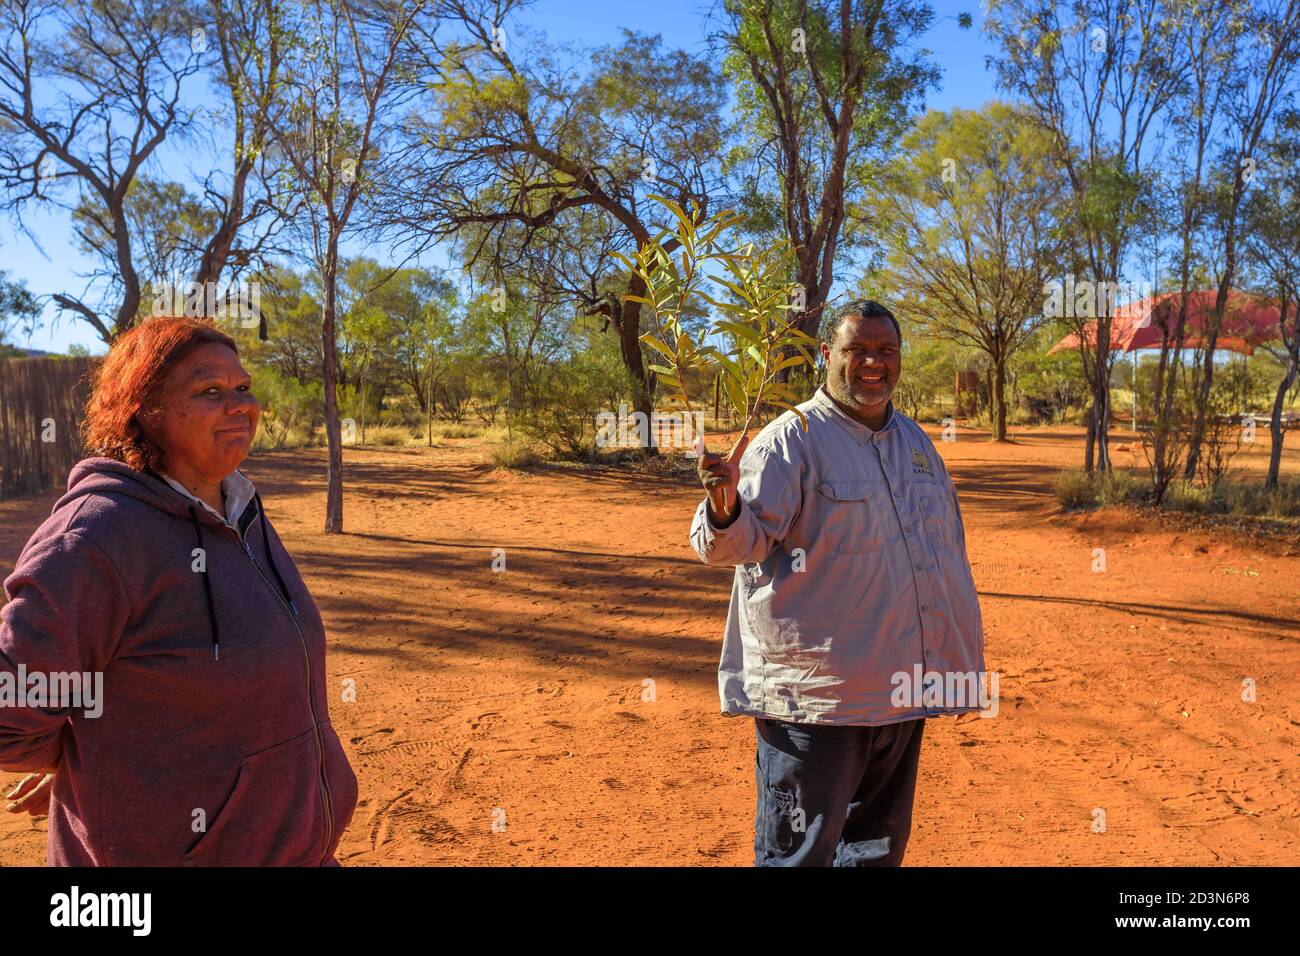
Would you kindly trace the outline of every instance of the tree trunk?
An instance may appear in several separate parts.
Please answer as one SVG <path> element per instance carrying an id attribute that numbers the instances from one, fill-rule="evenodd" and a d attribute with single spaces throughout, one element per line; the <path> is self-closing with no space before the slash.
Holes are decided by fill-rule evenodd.
<path id="1" fill-rule="evenodd" d="M 1006 441 L 1007 436 L 1006 427 L 1007 416 L 1006 411 L 1006 379 L 1005 360 L 999 357 L 994 360 L 993 367 L 993 413 L 992 417 L 993 427 L 992 441 Z"/>
<path id="2" fill-rule="evenodd" d="M 625 366 L 630 372 L 634 385 L 638 386 L 633 397 L 633 408 L 645 415 L 649 441 L 644 453 L 648 456 L 657 455 L 658 451 L 653 420 L 655 377 L 646 367 L 643 361 L 640 340 L 640 303 L 625 300 L 622 304 L 617 325 L 620 341 L 621 353 Z M 647 290 L 644 281 L 633 275 L 628 284 L 628 294 L 644 296 Z"/>
<path id="3" fill-rule="evenodd" d="M 1101 370 L 1099 388 L 1096 405 L 1097 411 L 1096 419 L 1097 423 L 1096 436 L 1096 465 L 1099 472 L 1104 474 L 1110 470 L 1111 466 L 1108 449 L 1108 435 L 1110 407 L 1109 381 L 1106 367 L 1102 365 Z"/>
<path id="4" fill-rule="evenodd" d="M 432 430 L 433 408 L 433 362 L 431 357 L 429 380 L 427 391 L 426 413 L 427 417 L 427 447 L 432 448 Z"/>
<path id="5" fill-rule="evenodd" d="M 1269 466 L 1265 488 L 1271 490 L 1277 487 L 1284 439 L 1284 432 L 1281 426 L 1281 416 L 1285 401 L 1285 396 L 1296 380 L 1299 365 L 1300 353 L 1292 353 L 1292 360 L 1275 396 L 1270 422 L 1271 445 Z M 1300 336 L 1300 330 L 1296 333 Z"/>
<path id="6" fill-rule="evenodd" d="M 336 268 L 337 248 L 330 248 L 324 273 L 325 311 L 322 330 L 325 423 L 328 447 L 327 486 L 327 510 L 324 530 L 326 534 L 343 533 L 343 505 L 341 432 L 336 390 L 335 344 L 336 296 Z"/>
<path id="7" fill-rule="evenodd" d="M 1085 463 L 1086 474 L 1093 475 L 1096 434 L 1096 406 L 1095 397 L 1089 407 L 1086 418 Z"/>

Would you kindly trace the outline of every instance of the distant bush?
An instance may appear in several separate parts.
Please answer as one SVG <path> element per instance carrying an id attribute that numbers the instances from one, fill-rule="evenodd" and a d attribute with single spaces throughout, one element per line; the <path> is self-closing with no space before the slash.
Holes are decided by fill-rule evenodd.
<path id="1" fill-rule="evenodd" d="M 553 365 L 538 370 L 533 381 L 529 403 L 517 416 L 519 427 L 527 437 L 549 448 L 561 459 L 584 461 L 593 459 L 596 446 L 597 416 L 603 411 L 613 411 L 630 393 L 627 375 L 617 354 L 606 343 L 603 349 L 591 348 Z"/>
<path id="2" fill-rule="evenodd" d="M 1095 484 L 1083 470 L 1073 469 L 1060 472 L 1053 479 L 1053 491 L 1058 501 L 1066 508 L 1094 507 L 1097 502 L 1097 494 Z"/>
<path id="3" fill-rule="evenodd" d="M 1227 514 L 1246 517 L 1300 518 L 1300 480 L 1282 480 L 1274 490 L 1266 490 L 1263 485 L 1223 480 L 1211 485 L 1179 480 L 1170 484 L 1163 501 L 1165 510 L 1199 514 Z M 1053 479 L 1053 491 L 1057 500 L 1066 508 L 1086 508 L 1117 505 L 1136 505 L 1150 499 L 1150 484 L 1146 479 L 1125 471 L 1115 470 L 1108 474 L 1089 476 L 1081 470 L 1073 469 L 1060 472 Z"/>
<path id="4" fill-rule="evenodd" d="M 1197 513 L 1210 513 L 1221 509 L 1216 506 L 1216 500 L 1212 489 L 1183 479 L 1170 484 L 1164 499 L 1165 506 L 1170 510 Z"/>
<path id="5" fill-rule="evenodd" d="M 1167 500 L 1170 509 L 1206 513 L 1224 513 L 1236 516 L 1254 516 L 1278 518 L 1300 517 L 1300 481 L 1281 480 L 1276 488 L 1267 491 L 1262 484 L 1249 484 L 1237 481 L 1221 480 L 1212 486 L 1198 486 L 1180 482 L 1171 501 Z"/>
<path id="6" fill-rule="evenodd" d="M 529 467 L 540 463 L 542 459 L 532 442 L 516 440 L 503 442 L 494 448 L 491 455 L 494 464 L 500 467 L 515 469 Z"/>
<path id="7" fill-rule="evenodd" d="M 1278 487 L 1263 496 L 1262 509 L 1261 513 L 1275 517 L 1300 517 L 1300 479 L 1292 481 L 1279 481 Z"/>
<path id="8" fill-rule="evenodd" d="M 394 425 L 382 425 L 375 427 L 368 427 L 365 431 L 365 445 L 382 446 L 404 446 L 411 440 L 410 430 L 405 427 Z"/>
<path id="9" fill-rule="evenodd" d="M 323 387 L 318 383 L 303 384 L 291 376 L 283 376 L 269 368 L 257 368 L 254 372 L 254 392 L 262 406 L 259 428 L 253 444 L 254 450 L 276 450 L 320 444 L 316 432 L 323 406 Z"/>
<path id="10" fill-rule="evenodd" d="M 1113 470 L 1109 473 L 1094 479 L 1098 503 L 1103 506 L 1130 504 L 1137 504 L 1146 499 L 1150 487 L 1149 482 L 1127 471 Z"/>
<path id="11" fill-rule="evenodd" d="M 1143 479 L 1127 471 L 1113 470 L 1109 473 L 1096 473 L 1090 476 L 1079 468 L 1059 472 L 1053 479 L 1053 491 L 1058 501 L 1066 508 L 1086 508 L 1139 503 L 1147 497 L 1148 483 Z"/>
<path id="12" fill-rule="evenodd" d="M 432 429 L 434 436 L 445 438 L 471 438 L 481 436 L 484 432 L 484 427 L 469 423 L 441 423 L 435 422 Z"/>

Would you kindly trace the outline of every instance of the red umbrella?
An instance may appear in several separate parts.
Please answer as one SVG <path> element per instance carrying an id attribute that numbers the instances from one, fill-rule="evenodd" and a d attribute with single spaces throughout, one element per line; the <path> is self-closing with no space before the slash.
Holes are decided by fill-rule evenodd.
<path id="1" fill-rule="evenodd" d="M 1117 308 L 1112 317 L 1110 339 L 1111 350 L 1130 352 L 1145 348 L 1159 348 L 1162 336 L 1161 321 L 1169 327 L 1171 344 L 1175 336 L 1181 294 L 1174 292 L 1137 300 Z M 1251 355 L 1258 343 L 1278 338 L 1280 308 L 1270 300 L 1231 289 L 1215 349 Z M 1217 290 L 1200 290 L 1188 294 L 1184 347 L 1193 348 L 1203 344 L 1202 334 L 1213 319 Z M 1068 348 L 1078 348 L 1078 336 L 1072 332 L 1051 348 L 1049 354 Z M 1083 327 L 1089 342 L 1094 341 L 1096 324 L 1095 319 Z M 1295 324 L 1294 311 L 1289 324 Z"/>

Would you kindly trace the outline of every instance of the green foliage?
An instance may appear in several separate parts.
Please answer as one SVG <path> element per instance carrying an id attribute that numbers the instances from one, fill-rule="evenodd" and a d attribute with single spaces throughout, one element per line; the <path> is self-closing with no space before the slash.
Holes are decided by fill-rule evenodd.
<path id="1" fill-rule="evenodd" d="M 155 180 L 143 176 L 133 180 L 124 200 L 123 213 L 127 223 L 133 264 L 139 274 L 142 295 L 136 315 L 147 318 L 153 312 L 156 296 L 162 287 L 190 278 L 189 271 L 194 265 L 194 250 L 201 247 L 215 225 L 214 212 L 180 183 Z M 88 192 L 74 209 L 71 218 L 80 241 L 80 249 L 106 263 L 116 263 L 118 237 L 107 207 L 97 195 Z M 173 306 L 169 311 L 176 315 L 180 310 Z"/>
<path id="2" fill-rule="evenodd" d="M 404 446 L 412 439 L 411 430 L 404 427 L 392 425 L 381 425 L 367 428 L 365 434 L 365 444 L 376 446 Z"/>
<path id="3" fill-rule="evenodd" d="M 951 396 L 954 385 L 955 360 L 952 348 L 939 340 L 905 338 L 903 345 L 902 372 L 892 400 L 910 417 L 917 420 L 925 408 L 933 408 L 941 395 Z"/>
<path id="4" fill-rule="evenodd" d="M 1069 469 L 1061 472 L 1054 476 L 1052 484 L 1055 497 L 1065 508 L 1080 508 L 1091 507 L 1096 504 L 1096 490 L 1089 476 L 1082 469 Z"/>
<path id="5" fill-rule="evenodd" d="M 37 320 L 41 311 L 34 297 L 21 281 L 12 281 L 7 278 L 7 272 L 0 270 L 0 347 L 4 346 L 6 339 L 16 326 L 28 335 L 35 330 Z"/>
<path id="6" fill-rule="evenodd" d="M 254 449 L 279 450 L 318 443 L 315 431 L 323 413 L 323 389 L 319 382 L 304 384 L 293 378 L 282 375 L 271 367 L 254 370 L 253 391 L 262 406 L 259 431 L 254 443 Z"/>
<path id="7" fill-rule="evenodd" d="M 1088 393 L 1078 352 L 1074 348 L 1048 355 L 1049 347 L 1065 333 L 1055 326 L 1048 326 L 1034 336 L 1027 347 L 1020 350 L 1013 361 L 1018 392 L 1024 397 L 1035 418 L 1053 424 L 1068 420 L 1068 410 L 1086 404 Z"/>
<path id="8" fill-rule="evenodd" d="M 610 336 L 593 336 L 583 347 L 577 348 L 568 357 L 537 369 L 532 377 L 528 404 L 521 409 L 515 420 L 527 437 L 550 448 L 559 458 L 571 460 L 590 460 L 595 455 L 597 415 L 614 410 L 632 394 L 631 381 Z"/>
<path id="9" fill-rule="evenodd" d="M 801 365 L 814 366 L 815 339 L 794 328 L 794 284 L 789 280 L 790 260 L 786 245 L 756 251 L 753 243 L 734 250 L 725 245 L 729 233 L 741 220 L 728 210 L 704 219 L 696 206 L 689 214 L 669 198 L 650 196 L 671 212 L 677 226 L 663 229 L 639 249 L 635 260 L 618 256 L 646 285 L 646 296 L 624 296 L 650 307 L 653 327 L 640 338 L 667 363 L 650 365 L 689 413 L 694 408 L 686 386 L 689 378 L 714 364 L 720 372 L 725 397 L 743 423 L 742 438 L 766 404 L 795 411 L 804 427 L 806 422 L 793 403 L 799 399 L 781 372 Z M 682 316 L 699 300 L 723 312 L 704 335 L 695 338 L 683 325 Z M 717 299 L 708 290 L 715 283 L 729 294 Z M 709 342 L 709 337 L 732 344 L 727 351 Z"/>
<path id="10" fill-rule="evenodd" d="M 1220 510 L 1220 506 L 1216 499 L 1213 489 L 1187 480 L 1179 480 L 1170 484 L 1164 498 L 1164 506 L 1171 510 L 1198 513 L 1209 513 Z"/>
<path id="11" fill-rule="evenodd" d="M 492 452 L 492 461 L 496 466 L 511 469 L 523 469 L 539 464 L 542 459 L 535 446 L 529 441 L 515 440 L 508 440 L 497 445 Z"/>
<path id="12" fill-rule="evenodd" d="M 1129 472 L 1116 469 L 1108 473 L 1095 472 L 1092 476 L 1079 469 L 1071 469 L 1060 472 L 1053 477 L 1053 492 L 1059 502 L 1066 508 L 1089 508 L 1099 506 L 1130 505 L 1140 503 L 1147 498 L 1149 487 L 1147 482 Z"/>
<path id="13" fill-rule="evenodd" d="M 876 184 L 879 170 L 921 106 L 925 90 L 938 82 L 940 73 L 918 40 L 929 27 L 934 13 L 927 3 L 852 4 L 849 35 L 844 37 L 838 0 L 727 0 L 721 5 L 727 48 L 721 64 L 734 92 L 737 136 L 724 159 L 724 172 L 741 180 L 739 207 L 750 233 L 773 239 L 787 234 L 786 195 L 807 195 L 815 206 L 826 193 L 834 164 L 826 160 L 837 152 L 836 130 L 826 121 L 820 94 L 828 94 L 838 111 L 840 91 L 857 89 L 841 189 L 834 199 L 851 208 Z M 773 147 L 791 130 L 796 139 L 788 144 L 798 155 L 793 169 L 771 161 Z M 845 229 L 839 240 L 840 251 L 872 243 L 876 237 L 867 230 Z M 772 97 L 777 97 L 788 124 L 782 126 L 773 108 Z"/>

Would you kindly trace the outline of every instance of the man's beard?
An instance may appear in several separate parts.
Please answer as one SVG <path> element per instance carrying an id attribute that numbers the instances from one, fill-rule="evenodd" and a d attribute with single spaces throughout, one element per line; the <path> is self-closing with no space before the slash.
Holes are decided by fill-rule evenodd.
<path id="1" fill-rule="evenodd" d="M 832 398 L 860 413 L 866 413 L 874 409 L 886 407 L 892 396 L 893 389 L 886 376 L 884 389 L 874 394 L 865 390 L 851 378 L 847 379 L 840 377 L 828 376 L 827 386 Z"/>

